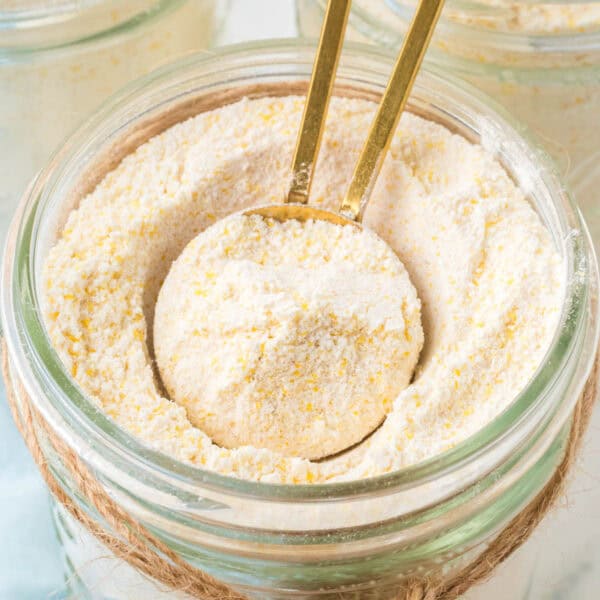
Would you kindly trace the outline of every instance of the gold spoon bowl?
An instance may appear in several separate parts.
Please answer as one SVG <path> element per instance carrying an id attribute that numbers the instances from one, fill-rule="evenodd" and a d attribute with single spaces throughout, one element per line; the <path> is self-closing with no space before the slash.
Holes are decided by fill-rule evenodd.
<path id="1" fill-rule="evenodd" d="M 324 221 L 339 226 L 353 226 L 362 230 L 362 217 L 409 94 L 442 6 L 443 0 L 421 0 L 412 24 L 399 55 L 352 177 L 348 191 L 337 212 L 309 205 L 309 194 L 342 45 L 350 7 L 350 0 L 330 0 L 326 13 L 292 165 L 292 179 L 286 199 L 282 204 L 253 207 L 236 214 L 247 216 L 256 215 L 281 222 L 289 220 L 306 221 Z M 345 435 L 344 445 L 352 446 L 372 433 L 383 422 L 378 418 L 362 424 L 357 430 L 356 435 L 360 434 L 360 439 L 354 439 L 354 435 Z M 304 457 L 314 460 L 326 459 L 331 452 L 324 445 L 323 455 L 317 455 L 311 448 L 311 454 Z M 389 248 L 389 260 L 401 262 L 390 246 L 383 246 Z M 349 448 L 336 448 L 335 455 Z M 405 272 L 404 267 L 400 264 L 397 272 Z M 323 435 L 331 436 L 331 432 L 324 431 Z"/>

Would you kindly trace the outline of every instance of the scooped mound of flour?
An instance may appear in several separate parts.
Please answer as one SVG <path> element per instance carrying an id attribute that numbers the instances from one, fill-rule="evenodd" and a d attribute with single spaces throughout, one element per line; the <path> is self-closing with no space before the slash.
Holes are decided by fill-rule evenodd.
<path id="1" fill-rule="evenodd" d="M 220 446 L 234 448 L 248 445 L 273 450 L 285 455 L 314 459 L 334 454 L 361 441 L 382 422 L 399 393 L 409 385 L 423 342 L 419 299 L 404 267 L 391 249 L 371 231 L 319 221 L 277 221 L 257 216 L 234 215 L 213 225 L 191 241 L 173 265 L 160 291 L 155 313 L 154 340 L 156 359 L 164 385 L 173 401 L 185 407 L 190 420 Z"/>

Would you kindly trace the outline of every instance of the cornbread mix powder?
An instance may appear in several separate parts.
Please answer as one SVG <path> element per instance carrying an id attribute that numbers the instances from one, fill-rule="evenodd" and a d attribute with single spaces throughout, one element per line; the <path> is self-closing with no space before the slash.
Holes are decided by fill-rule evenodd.
<path id="1" fill-rule="evenodd" d="M 600 27 L 600 7 L 594 2 L 583 2 L 552 0 L 478 0 L 474 3 L 467 4 L 466 8 L 449 3 L 445 10 L 445 16 L 451 21 L 485 29 L 530 34 L 581 33 L 591 31 Z M 401 10 L 394 10 L 386 0 L 356 0 L 356 5 L 366 13 L 381 19 L 388 23 L 396 21 L 401 24 L 399 14 L 403 8 L 417 3 L 413 0 L 396 0 Z"/>
<path id="2" fill-rule="evenodd" d="M 253 446 L 220 447 L 196 425 L 195 410 L 165 396 L 153 360 L 152 336 L 157 295 L 172 264 L 197 234 L 224 217 L 245 207 L 279 203 L 284 195 L 304 98 L 287 97 L 246 100 L 194 117 L 153 138 L 124 159 L 70 215 L 45 263 L 44 314 L 51 340 L 76 382 L 115 422 L 149 446 L 183 461 L 225 474 L 268 482 L 305 483 L 349 480 L 383 474 L 436 455 L 478 431 L 514 401 L 539 366 L 556 330 L 564 293 L 565 267 L 544 226 L 521 192 L 490 153 L 439 125 L 410 114 L 403 115 L 363 222 L 389 244 L 404 265 L 420 299 L 424 344 L 413 380 L 392 399 L 384 422 L 375 433 L 351 450 L 321 463 L 270 448 Z M 376 106 L 367 100 L 333 98 L 312 192 L 313 203 L 334 210 L 341 202 Z"/>
<path id="3" fill-rule="evenodd" d="M 323 221 L 277 221 L 259 216 L 234 215 L 218 222 L 192 241 L 173 265 L 159 294 L 154 321 L 154 348 L 161 377 L 172 400 L 186 408 L 189 419 L 221 447 L 233 448 L 248 445 L 270 449 L 286 455 L 319 458 L 334 454 L 362 440 L 383 421 L 397 395 L 409 385 L 423 342 L 419 301 L 407 273 L 391 249 L 372 232 L 350 225 L 342 226 Z"/>

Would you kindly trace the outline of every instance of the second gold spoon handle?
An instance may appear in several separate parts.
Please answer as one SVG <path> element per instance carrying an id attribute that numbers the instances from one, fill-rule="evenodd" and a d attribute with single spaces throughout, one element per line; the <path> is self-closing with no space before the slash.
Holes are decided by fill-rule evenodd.
<path id="1" fill-rule="evenodd" d="M 286 201 L 297 203 L 307 203 L 314 169 L 319 149 L 331 93 L 344 38 L 351 0 L 329 0 L 315 61 L 299 134 L 292 165 L 292 180 Z"/>
<path id="2" fill-rule="evenodd" d="M 408 98 L 443 5 L 443 0 L 421 0 L 414 17 L 411 26 L 395 64 L 377 113 L 358 161 L 347 193 L 339 211 L 346 217 L 360 222 L 365 208 L 379 173 L 399 120 Z"/>

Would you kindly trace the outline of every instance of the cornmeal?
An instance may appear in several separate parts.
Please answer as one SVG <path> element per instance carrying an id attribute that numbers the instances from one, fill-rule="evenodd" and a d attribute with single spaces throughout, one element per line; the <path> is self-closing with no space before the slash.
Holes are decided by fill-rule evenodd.
<path id="1" fill-rule="evenodd" d="M 191 421 L 220 446 L 235 448 L 247 445 L 273 450 L 285 455 L 318 458 L 334 454 L 362 440 L 382 422 L 399 393 L 409 385 L 423 342 L 419 301 L 405 269 L 389 247 L 373 233 L 350 224 L 343 226 L 323 221 L 276 221 L 258 216 L 235 215 L 222 220 L 195 238 L 174 263 L 158 297 L 154 326 L 154 347 L 160 374 L 172 400 L 184 406 Z"/>
<path id="2" fill-rule="evenodd" d="M 70 215 L 45 263 L 44 314 L 51 340 L 73 378 L 98 406 L 125 430 L 149 446 L 182 461 L 227 475 L 269 482 L 318 483 L 356 479 L 383 474 L 437 455 L 477 432 L 511 404 L 539 367 L 557 329 L 564 293 L 565 266 L 541 220 L 493 155 L 436 123 L 405 113 L 402 118 L 363 221 L 389 245 L 405 267 L 420 300 L 424 345 L 413 380 L 392 401 L 384 423 L 369 437 L 352 449 L 326 461 L 318 462 L 257 446 L 221 447 L 193 423 L 193 413 L 166 396 L 153 361 L 152 333 L 157 295 L 172 265 L 190 241 L 209 226 L 232 213 L 251 206 L 280 203 L 286 191 L 292 155 L 305 99 L 296 97 L 246 99 L 180 123 L 140 146 L 100 182 Z M 335 98 L 331 102 L 326 131 L 312 189 L 312 203 L 334 210 L 341 202 L 376 108 L 368 100 Z"/>
<path id="3" fill-rule="evenodd" d="M 560 2 L 549 0 L 538 2 L 527 0 L 479 0 L 479 2 L 462 6 L 455 6 L 450 1 L 444 9 L 444 17 L 449 21 L 493 30 L 536 35 L 547 34 L 587 32 L 600 27 L 600 7 L 594 2 Z M 409 5 L 417 3 L 413 0 L 396 0 L 399 8 L 395 9 L 385 0 L 356 0 L 356 7 L 370 16 L 379 19 L 388 24 L 395 22 L 404 29 L 403 21 L 406 17 L 404 12 Z"/>

